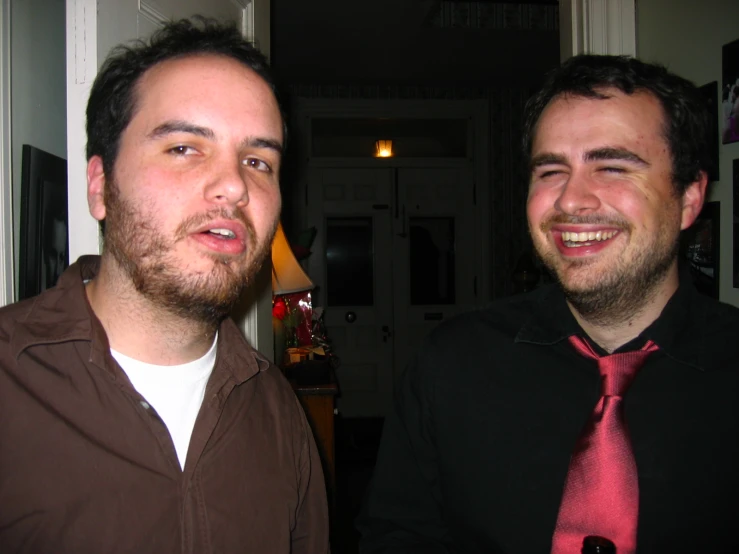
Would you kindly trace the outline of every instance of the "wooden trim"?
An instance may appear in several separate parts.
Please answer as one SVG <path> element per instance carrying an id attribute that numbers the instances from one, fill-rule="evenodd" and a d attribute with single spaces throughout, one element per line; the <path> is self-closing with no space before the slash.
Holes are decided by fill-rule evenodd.
<path id="1" fill-rule="evenodd" d="M 97 73 L 98 50 L 97 29 L 98 18 L 96 0 L 67 0 L 66 7 L 66 47 L 67 81 L 66 85 L 67 125 L 68 198 L 69 236 L 69 258 L 73 263 L 82 254 L 98 254 L 100 250 L 100 240 L 98 223 L 89 213 L 87 199 L 86 172 L 87 163 L 84 148 L 86 143 L 85 120 L 86 105 L 92 83 Z"/>
<path id="2" fill-rule="evenodd" d="M 168 18 L 155 5 L 145 0 L 139 0 L 139 6 L 138 10 L 140 14 L 147 18 L 150 21 L 155 24 L 163 25 L 168 22 Z"/>
<path id="3" fill-rule="evenodd" d="M 13 302 L 14 298 L 13 228 L 13 206 L 11 165 L 12 161 L 10 96 L 11 86 L 10 59 L 11 53 L 10 30 L 10 2 L 3 1 L 0 13 L 0 164 L 0 217 L 2 221 L 0 225 L 0 307 Z"/>
<path id="4" fill-rule="evenodd" d="M 574 55 L 585 53 L 636 56 L 636 13 L 635 0 L 560 0 L 560 44 L 561 60 L 563 61 Z"/>

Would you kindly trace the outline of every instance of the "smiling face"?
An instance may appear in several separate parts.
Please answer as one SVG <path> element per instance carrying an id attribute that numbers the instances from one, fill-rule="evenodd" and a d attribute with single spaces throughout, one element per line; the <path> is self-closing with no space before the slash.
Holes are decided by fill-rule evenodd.
<path id="1" fill-rule="evenodd" d="M 658 100 L 650 94 L 641 92 L 629 95 L 610 89 L 600 91 L 609 97 L 604 99 L 567 96 L 555 98 L 543 112 L 537 125 L 531 153 L 532 165 L 527 211 L 530 231 L 536 249 L 545 264 L 556 276 L 576 310 L 585 317 L 607 322 L 627 319 L 657 293 L 671 294 L 677 286 L 676 258 L 680 231 L 692 223 L 702 204 L 705 182 L 691 184 L 682 196 L 678 194 L 672 180 L 671 154 L 663 133 L 664 115 Z"/>
<path id="2" fill-rule="evenodd" d="M 88 165 L 88 199 L 93 217 L 106 220 L 105 257 L 112 257 L 123 278 L 130 279 L 137 291 L 156 304 L 187 317 L 216 322 L 224 316 L 261 265 L 270 248 L 280 208 L 279 173 L 283 135 L 281 114 L 271 89 L 258 75 L 237 61 L 222 56 L 202 55 L 162 62 L 146 72 L 136 87 L 135 113 L 122 135 L 112 177 L 104 175 L 102 160 L 93 156 Z"/>

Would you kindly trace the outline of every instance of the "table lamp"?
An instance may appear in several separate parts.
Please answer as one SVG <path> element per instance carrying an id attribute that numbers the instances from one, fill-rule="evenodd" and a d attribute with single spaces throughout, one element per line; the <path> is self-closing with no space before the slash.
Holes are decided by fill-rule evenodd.
<path id="1" fill-rule="evenodd" d="M 280 222 L 277 228 L 272 245 L 272 273 L 274 352 L 275 363 L 281 364 L 286 348 L 290 346 L 297 346 L 298 334 L 296 325 L 300 316 L 307 320 L 307 330 L 303 328 L 304 341 L 310 342 L 310 332 L 312 308 L 310 294 L 299 295 L 313 289 L 314 285 L 297 260 L 288 242 Z"/>

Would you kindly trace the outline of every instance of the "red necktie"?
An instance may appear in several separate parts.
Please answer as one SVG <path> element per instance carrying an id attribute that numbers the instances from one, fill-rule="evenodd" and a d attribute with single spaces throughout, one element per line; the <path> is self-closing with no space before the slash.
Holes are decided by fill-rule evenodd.
<path id="1" fill-rule="evenodd" d="M 586 341 L 574 335 L 568 339 L 578 352 L 584 356 L 596 359 L 601 376 L 601 396 L 590 419 L 578 439 L 570 464 L 553 539 L 552 554 L 568 554 L 579 553 L 585 536 L 598 535 L 609 539 L 615 543 L 618 554 L 631 554 L 635 553 L 639 498 L 637 471 L 623 415 L 623 397 L 638 371 L 652 352 L 659 348 L 649 340 L 641 350 L 614 354 L 602 357 L 598 356 Z"/>

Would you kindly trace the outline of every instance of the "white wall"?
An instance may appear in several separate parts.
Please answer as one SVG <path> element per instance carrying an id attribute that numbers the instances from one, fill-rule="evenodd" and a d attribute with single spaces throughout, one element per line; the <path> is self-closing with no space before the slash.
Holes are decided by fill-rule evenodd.
<path id="1" fill-rule="evenodd" d="M 11 128 L 15 271 L 17 283 L 19 245 L 21 163 L 22 144 L 29 144 L 66 159 L 66 84 L 65 61 L 65 0 L 11 0 Z"/>
<path id="2" fill-rule="evenodd" d="M 642 0 L 637 3 L 637 56 L 643 60 L 659 62 L 665 65 L 672 71 L 693 81 L 698 86 L 717 80 L 720 90 L 722 83 L 722 46 L 739 38 L 739 0 Z M 734 289 L 732 283 L 733 259 L 733 203 L 732 160 L 739 158 L 739 142 L 727 145 L 720 145 L 720 181 L 712 183 L 709 201 L 721 201 L 720 276 L 720 300 L 739 306 L 739 289 Z"/>

